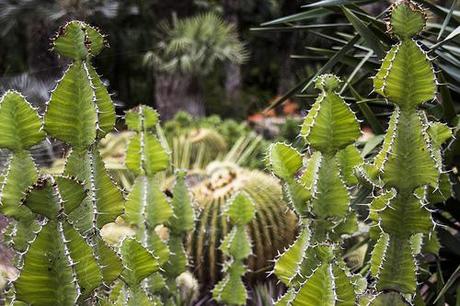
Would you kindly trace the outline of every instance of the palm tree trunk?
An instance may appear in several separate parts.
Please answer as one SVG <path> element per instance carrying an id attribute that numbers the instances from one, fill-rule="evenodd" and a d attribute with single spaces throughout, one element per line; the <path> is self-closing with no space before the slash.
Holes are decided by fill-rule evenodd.
<path id="1" fill-rule="evenodd" d="M 226 100 L 230 102 L 237 102 L 240 100 L 242 83 L 241 68 L 240 64 L 230 63 L 226 63 L 225 68 L 225 86 Z M 233 24 L 236 29 L 238 29 L 239 21 L 238 13 L 239 7 L 239 0 L 223 0 L 223 11 L 224 19 L 231 24 Z M 235 105 L 234 103 L 231 105 Z"/>
<path id="2" fill-rule="evenodd" d="M 156 107 L 160 114 L 163 120 L 171 119 L 178 111 L 185 111 L 196 117 L 205 116 L 205 109 L 203 99 L 203 92 L 201 84 L 199 80 L 196 76 L 183 75 L 178 73 L 173 74 L 161 73 L 157 73 L 155 80 L 155 95 Z"/>

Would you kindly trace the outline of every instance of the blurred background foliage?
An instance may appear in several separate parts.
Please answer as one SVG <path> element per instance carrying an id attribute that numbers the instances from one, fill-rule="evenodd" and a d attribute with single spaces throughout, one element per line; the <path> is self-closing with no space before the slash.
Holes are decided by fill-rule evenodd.
<path id="1" fill-rule="evenodd" d="M 191 169 L 188 180 L 198 195 L 206 194 L 199 210 L 218 212 L 222 201 L 244 186 L 253 186 L 270 180 L 262 172 L 265 168 L 264 158 L 267 147 L 275 140 L 288 142 L 299 148 L 303 147 L 302 140 L 297 138 L 301 118 L 314 100 L 313 79 L 320 74 L 333 71 L 345 80 L 341 93 L 362 121 L 363 134 L 359 143 L 363 157 L 372 158 L 381 142 L 391 106 L 372 92 L 371 78 L 380 65 L 380 61 L 394 41 L 386 32 L 386 10 L 393 1 L 372 0 L 205 0 L 0 0 L 0 93 L 9 88 L 21 90 L 42 112 L 56 81 L 60 78 L 67 63 L 50 52 L 50 37 L 64 21 L 80 19 L 99 27 L 106 33 L 111 46 L 96 59 L 95 65 L 114 95 L 119 116 L 125 110 L 140 103 L 158 108 L 164 123 L 157 128 L 163 142 L 170 149 L 174 167 Z M 442 247 L 439 257 L 429 256 L 423 259 L 423 272 L 420 276 L 420 291 L 427 305 L 460 305 L 460 186 L 458 176 L 460 161 L 460 102 L 460 4 L 458 0 L 419 0 L 431 12 L 428 26 L 420 39 L 429 56 L 435 59 L 439 86 L 439 98 L 424 105 L 430 116 L 449 124 L 454 129 L 456 137 L 446 146 L 447 166 L 454 184 L 455 196 L 444 203 L 432 203 Z M 370 190 L 354 190 L 354 202 L 362 221 L 360 232 L 346 242 L 346 259 L 355 270 L 366 276 L 370 246 L 365 222 Z M 101 144 L 101 152 L 113 176 L 126 190 L 130 189 L 133 179 L 123 166 L 125 146 L 130 136 L 120 124 L 120 133 L 109 134 Z M 54 172 L 61 168 L 65 147 L 55 143 L 47 143 L 35 149 L 33 153 L 39 163 L 50 167 L 49 171 Z M 271 299 L 283 291 L 272 282 L 254 285 L 251 289 L 253 305 L 270 305 Z M 165 176 L 163 188 L 168 189 L 168 180 Z M 276 206 L 285 207 L 281 199 Z"/>

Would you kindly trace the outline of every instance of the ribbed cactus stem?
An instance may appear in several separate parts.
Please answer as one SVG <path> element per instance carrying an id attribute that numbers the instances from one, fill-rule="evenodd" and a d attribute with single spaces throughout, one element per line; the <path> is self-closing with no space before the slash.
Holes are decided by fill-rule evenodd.
<path id="1" fill-rule="evenodd" d="M 246 274 L 245 259 L 252 254 L 252 244 L 247 231 L 247 224 L 251 222 L 255 215 L 255 207 L 249 196 L 243 193 L 239 193 L 233 198 L 229 200 L 226 206 L 225 214 L 229 218 L 233 225 L 231 232 L 226 235 L 220 246 L 221 251 L 228 257 L 228 261 L 224 265 L 225 277 L 216 284 L 212 292 L 214 300 L 227 305 L 245 305 L 248 297 L 246 288 L 241 278 Z"/>
<path id="2" fill-rule="evenodd" d="M 171 206 L 166 197 L 160 188 L 160 183 L 156 174 L 169 168 L 169 153 L 165 150 L 156 136 L 154 130 L 159 121 L 158 114 L 155 110 L 147 106 L 140 105 L 126 113 L 125 120 L 129 130 L 135 132 L 129 141 L 126 153 L 125 163 L 128 169 L 137 176 L 126 202 L 124 218 L 128 224 L 137 228 L 136 236 L 145 248 L 154 254 L 159 257 L 159 262 L 162 266 L 166 264 L 170 256 L 170 252 L 168 246 L 155 231 L 156 227 L 165 223 L 169 220 L 173 213 Z"/>
<path id="3" fill-rule="evenodd" d="M 97 148 L 98 141 L 113 129 L 115 121 L 115 109 L 107 90 L 97 74 L 91 63 L 92 58 L 101 52 L 105 44 L 105 38 L 98 30 L 80 21 L 72 21 L 62 27 L 54 40 L 54 49 L 59 55 L 70 58 L 71 64 L 51 94 L 51 98 L 47 104 L 44 120 L 44 128 L 49 135 L 70 145 L 72 149 L 66 161 L 64 173 L 69 176 L 73 176 L 85 183 L 88 194 L 81 205 L 69 214 L 69 218 L 74 226 L 93 248 L 94 254 L 103 270 L 104 282 L 109 285 L 121 272 L 122 266 L 115 252 L 104 243 L 100 235 L 100 229 L 106 224 L 114 221 L 116 217 L 122 214 L 124 201 L 121 191 L 113 182 L 108 174 Z"/>
<path id="4" fill-rule="evenodd" d="M 341 83 L 336 76 L 328 74 L 317 77 L 316 86 L 321 92 L 302 124 L 301 134 L 313 152 L 308 158 L 287 144 L 277 143 L 271 146 L 269 152 L 269 165 L 275 175 L 284 181 L 286 194 L 301 221 L 302 229 L 296 241 L 277 258 L 274 269 L 275 275 L 288 286 L 288 292 L 278 301 L 276 305 L 354 305 L 357 300 L 357 293 L 363 289 L 357 283 L 358 278 L 351 275 L 341 255 L 342 235 L 354 233 L 357 226 L 356 216 L 350 207 L 351 197 L 349 189 L 358 182 L 352 170 L 363 162 L 358 151 L 353 144 L 360 135 L 360 129 L 356 116 L 336 91 Z"/>
<path id="5" fill-rule="evenodd" d="M 20 205 L 20 201 L 29 186 L 36 182 L 38 176 L 38 172 L 33 158 L 28 150 L 33 146 L 41 142 L 45 137 L 45 133 L 43 132 L 41 119 L 37 112 L 21 94 L 15 91 L 7 91 L 0 99 L 0 148 L 8 150 L 10 155 L 4 171 L 0 189 L 0 196 L 1 212 L 13 220 L 10 225 L 11 241 L 16 250 L 22 252 L 27 248 L 28 241 L 34 237 L 33 231 L 38 229 L 33 213 L 25 207 Z"/>
<path id="6" fill-rule="evenodd" d="M 445 197 L 450 194 L 450 183 L 448 177 L 442 170 L 441 144 L 451 136 L 451 130 L 442 124 L 429 122 L 425 114 L 419 107 L 423 103 L 432 100 L 436 97 L 437 85 L 435 74 L 429 58 L 414 38 L 424 29 L 426 22 L 426 12 L 413 1 L 405 0 L 395 3 L 391 9 L 388 31 L 400 41 L 390 49 L 374 79 L 374 91 L 381 95 L 395 106 L 384 141 L 382 149 L 371 164 L 365 165 L 362 171 L 370 182 L 374 184 L 379 193 L 370 205 L 370 218 L 378 227 L 377 242 L 372 253 L 371 271 L 376 281 L 376 287 L 379 292 L 395 291 L 401 294 L 399 300 L 407 299 L 411 300 L 416 291 L 417 285 L 416 281 L 417 265 L 415 257 L 422 249 L 421 244 L 431 236 L 435 225 L 427 208 L 428 200 L 443 195 L 435 191 L 439 189 L 445 191 Z M 371 304 L 379 305 L 384 300 L 395 300 L 395 295 L 382 293 Z"/>

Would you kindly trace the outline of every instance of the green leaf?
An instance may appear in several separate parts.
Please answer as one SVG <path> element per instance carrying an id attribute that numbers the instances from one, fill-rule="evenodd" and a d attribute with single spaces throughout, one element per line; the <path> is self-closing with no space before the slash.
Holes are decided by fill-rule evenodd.
<path id="1" fill-rule="evenodd" d="M 371 272 L 374 277 L 378 277 L 379 274 L 381 270 L 384 259 L 385 254 L 389 244 L 389 235 L 383 232 L 382 232 L 377 242 L 374 246 L 372 253 L 370 262 L 371 266 L 370 268 Z"/>
<path id="2" fill-rule="evenodd" d="M 287 181 L 292 180 L 296 174 L 302 166 L 302 155 L 296 150 L 292 147 L 283 143 L 277 143 L 271 145 L 269 149 L 269 165 L 274 174 L 280 178 Z"/>
<path id="3" fill-rule="evenodd" d="M 159 269 L 159 265 L 157 260 L 151 252 L 147 251 L 135 238 L 125 238 L 121 244 L 120 251 L 124 269 L 122 273 L 122 280 L 131 288 L 136 288 L 140 283 L 140 282 Z"/>
<path id="4" fill-rule="evenodd" d="M 381 194 L 373 199 L 370 204 L 369 207 L 370 207 L 369 212 L 369 219 L 375 222 L 378 222 L 379 220 L 378 216 L 379 212 L 383 211 L 390 203 L 393 198 L 396 197 L 396 190 L 392 189 L 388 191 L 385 191 Z"/>
<path id="5" fill-rule="evenodd" d="M 45 134 L 42 128 L 42 122 L 37 112 L 26 100 L 20 93 L 13 91 L 7 91 L 0 99 L 0 148 L 5 148 L 15 152 L 21 151 L 27 149 L 39 143 L 45 138 Z"/>
<path id="6" fill-rule="evenodd" d="M 295 242 L 282 254 L 276 259 L 274 267 L 274 273 L 284 284 L 289 285 L 294 278 L 300 270 L 300 265 L 302 264 L 305 253 L 309 245 L 310 235 L 309 229 L 306 226 L 301 232 Z"/>
<path id="7" fill-rule="evenodd" d="M 169 222 L 169 228 L 173 234 L 180 234 L 188 232 L 194 228 L 195 217 L 195 213 L 192 204 L 192 200 L 191 195 L 186 185 L 185 180 L 186 173 L 182 171 L 176 172 L 176 183 L 173 189 L 173 198 L 171 202 L 171 205 L 173 209 L 173 215 Z"/>
<path id="8" fill-rule="evenodd" d="M 267 22 L 261 24 L 261 26 L 278 25 L 276 24 L 289 23 L 303 21 L 314 19 L 317 19 L 331 14 L 332 13 L 322 8 L 317 8 L 319 9 L 313 9 L 283 17 Z"/>
<path id="9" fill-rule="evenodd" d="M 430 213 L 423 204 L 422 200 L 413 194 L 406 194 L 399 192 L 390 202 L 390 203 L 383 211 L 379 213 L 380 219 L 380 227 L 387 233 L 402 239 L 408 239 L 413 235 L 419 233 L 429 233 L 434 226 Z M 406 225 L 403 227 L 399 226 L 402 224 Z"/>
<path id="10" fill-rule="evenodd" d="M 344 269 L 338 266 L 339 265 L 334 265 L 332 269 L 333 269 L 334 281 L 336 293 L 336 297 L 337 303 L 334 305 L 341 306 L 352 306 L 356 305 L 356 296 L 353 285 L 350 278 L 344 270 Z"/>
<path id="11" fill-rule="evenodd" d="M 155 231 L 151 231 L 148 236 L 147 239 L 147 249 L 153 252 L 158 258 L 159 263 L 162 267 L 167 262 L 170 257 L 170 251 L 168 246 L 166 242 L 161 239 Z M 144 232 L 141 236 L 145 236 Z M 144 237 L 141 238 L 145 239 Z"/>
<path id="12" fill-rule="evenodd" d="M 444 143 L 452 137 L 452 130 L 446 125 L 442 123 L 438 122 L 433 122 L 435 123 L 431 123 L 428 129 L 428 134 L 429 134 L 432 141 L 433 146 L 438 149 L 440 149 L 443 143 Z"/>
<path id="13" fill-rule="evenodd" d="M 98 236 L 94 245 L 93 246 L 94 253 L 97 254 L 98 263 L 102 270 L 103 279 L 104 283 L 108 286 L 119 277 L 122 271 L 122 263 L 116 252 L 111 248 Z M 94 239 L 91 236 L 90 239 Z"/>
<path id="14" fill-rule="evenodd" d="M 94 102 L 95 96 L 89 77 L 86 64 L 78 62 L 71 65 L 51 95 L 51 99 L 48 103 L 45 115 L 45 129 L 49 135 L 65 142 L 77 148 L 85 148 L 94 143 L 96 136 L 96 127 L 98 123 L 96 108 Z"/>
<path id="15" fill-rule="evenodd" d="M 347 19 L 348 19 L 355 29 L 361 36 L 367 44 L 375 53 L 379 58 L 383 58 L 385 54 L 384 48 L 378 37 L 373 33 L 368 24 L 367 24 L 357 17 L 352 11 L 345 7 L 342 7 L 343 12 Z"/>
<path id="16" fill-rule="evenodd" d="M 93 254 L 92 249 L 86 242 L 84 238 L 69 224 L 66 221 L 63 225 L 64 234 L 68 250 L 72 259 L 75 264 L 75 273 L 77 277 L 81 292 L 83 297 L 87 296 L 96 288 L 101 285 L 103 274 Z"/>
<path id="17" fill-rule="evenodd" d="M 33 189 L 27 194 L 24 204 L 32 211 L 48 218 L 49 219 L 57 219 L 61 208 L 67 215 L 78 207 L 86 196 L 85 190 L 84 190 L 82 185 L 76 181 L 65 177 L 58 177 L 54 178 L 50 177 L 39 178 L 37 183 L 33 185 Z"/>

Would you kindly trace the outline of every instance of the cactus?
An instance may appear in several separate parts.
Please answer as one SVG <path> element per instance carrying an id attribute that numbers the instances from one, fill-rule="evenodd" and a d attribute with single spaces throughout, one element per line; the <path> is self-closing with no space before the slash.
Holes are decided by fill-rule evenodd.
<path id="1" fill-rule="evenodd" d="M 173 212 L 171 207 L 166 197 L 160 189 L 160 183 L 156 177 L 157 173 L 166 169 L 169 165 L 169 156 L 151 129 L 154 128 L 158 121 L 158 114 L 152 108 L 144 106 L 139 107 L 127 112 L 125 118 L 128 128 L 136 133 L 130 138 L 126 152 L 125 163 L 127 168 L 137 176 L 131 190 L 126 202 L 124 218 L 127 223 L 137 228 L 137 237 L 141 241 L 143 246 L 152 251 L 159 257 L 160 264 L 163 265 L 169 259 L 169 251 L 166 245 L 155 232 L 155 227 L 168 221 Z"/>
<path id="2" fill-rule="evenodd" d="M 389 32 L 400 41 L 389 51 L 373 81 L 375 91 L 395 106 L 382 148 L 371 164 L 363 166 L 362 172 L 373 185 L 380 188 L 380 193 L 370 204 L 370 218 L 378 228 L 378 239 L 372 253 L 371 264 L 371 272 L 376 280 L 376 289 L 381 293 L 370 305 L 380 305 L 386 301 L 397 300 L 410 302 L 416 291 L 416 281 L 417 265 L 415 257 L 421 250 L 421 243 L 430 237 L 435 225 L 427 208 L 430 198 L 447 196 L 451 189 L 448 177 L 442 170 L 441 144 L 451 136 L 450 130 L 442 124 L 429 122 L 424 112 L 418 108 L 422 104 L 436 97 L 437 85 L 435 74 L 429 58 L 414 37 L 424 29 L 426 21 L 426 15 L 423 9 L 412 1 L 405 0 L 397 2 L 391 9 L 390 18 L 388 25 Z M 389 291 L 399 292 L 402 296 L 387 293 Z"/>
<path id="3" fill-rule="evenodd" d="M 234 225 L 230 233 L 225 236 L 219 248 L 229 259 L 224 266 L 224 270 L 227 274 L 222 280 L 217 283 L 212 292 L 213 297 L 216 301 L 230 305 L 246 305 L 247 296 L 247 291 L 241 278 L 243 277 L 246 272 L 244 261 L 248 256 L 252 254 L 252 249 L 251 242 L 247 230 L 247 224 L 251 222 L 255 215 L 255 208 L 253 203 L 248 196 L 243 193 L 239 193 L 227 203 L 225 210 L 225 215 L 229 217 L 231 221 Z"/>
<path id="4" fill-rule="evenodd" d="M 297 229 L 297 219 L 283 199 L 281 187 L 277 180 L 263 172 L 241 168 L 232 163 L 220 162 L 215 161 L 208 165 L 204 174 L 198 183 L 191 187 L 198 213 L 195 229 L 189 237 L 187 249 L 194 267 L 193 271 L 202 286 L 210 287 L 223 277 L 221 268 L 225 260 L 225 255 L 218 247 L 220 242 L 228 233 L 232 226 L 224 214 L 225 204 L 239 192 L 243 192 L 250 196 L 255 206 L 255 218 L 247 225 L 250 238 L 253 243 L 253 252 L 255 256 L 249 258 L 248 267 L 252 272 L 246 276 L 250 280 L 265 279 L 267 270 L 272 266 L 272 261 L 278 253 L 293 240 Z M 200 176 L 191 174 L 188 179 L 192 182 Z"/>
<path id="5" fill-rule="evenodd" d="M 113 286 L 112 290 L 109 296 L 100 300 L 100 306 L 107 306 L 112 305 L 121 306 L 125 305 L 132 306 L 140 305 L 153 306 L 158 306 L 162 305 L 158 298 L 151 298 L 148 293 L 142 285 L 142 282 L 155 272 L 159 271 L 160 266 L 157 258 L 139 243 L 135 238 L 130 237 L 123 240 L 120 247 L 120 253 L 123 263 L 124 269 L 121 275 L 121 280 Z"/>
<path id="6" fill-rule="evenodd" d="M 39 229 L 35 234 L 18 266 L 20 273 L 18 279 L 14 281 L 16 300 L 35 305 L 74 305 L 90 298 L 93 291 L 102 284 L 103 276 L 103 269 L 99 266 L 97 255 L 93 253 L 92 247 L 80 233 L 75 229 L 69 216 L 82 202 L 86 197 L 86 193 L 81 183 L 66 177 L 57 177 L 47 176 L 39 179 L 37 183 L 31 187 L 21 204 L 42 217 Z"/>
<path id="7" fill-rule="evenodd" d="M 88 195 L 80 206 L 69 215 L 72 224 L 89 242 L 93 248 L 100 265 L 103 269 L 104 282 L 108 284 L 117 278 L 121 271 L 121 263 L 114 251 L 107 246 L 100 237 L 100 229 L 107 223 L 114 221 L 116 217 L 122 214 L 124 201 L 121 191 L 114 184 L 108 174 L 97 149 L 97 141 L 112 129 L 115 122 L 115 115 L 114 106 L 109 95 L 100 78 L 91 63 L 92 58 L 101 52 L 105 44 L 104 36 L 96 29 L 82 22 L 72 21 L 63 26 L 54 40 L 54 50 L 60 55 L 68 58 L 72 61 L 64 75 L 51 94 L 50 100 L 47 104 L 44 120 L 44 127 L 48 135 L 69 144 L 72 149 L 66 161 L 64 174 L 72 176 L 85 183 L 85 187 L 88 191 Z"/>
<path id="8" fill-rule="evenodd" d="M 34 214 L 26 207 L 20 205 L 20 200 L 30 185 L 32 185 L 38 179 L 38 173 L 37 168 L 28 149 L 39 143 L 45 138 L 45 134 L 42 129 L 42 124 L 41 119 L 36 111 L 26 100 L 20 93 L 13 91 L 7 91 L 0 99 L 0 148 L 7 149 L 11 152 L 7 165 L 4 171 L 0 194 L 1 212 L 5 215 L 15 220 L 10 226 L 11 227 L 12 242 L 16 250 L 22 252 L 27 247 L 27 243 L 33 236 L 33 230 L 37 229 L 37 225 L 34 221 Z"/>
<path id="9" fill-rule="evenodd" d="M 166 170 L 169 166 L 170 159 L 169 154 L 155 135 L 152 130 L 158 124 L 158 114 L 152 108 L 145 106 L 140 106 L 135 109 L 127 112 L 125 118 L 128 128 L 135 132 L 127 145 L 125 165 L 137 176 L 127 200 L 124 217 L 127 223 L 138 229 L 136 235 L 146 249 L 151 251 L 159 257 L 159 263 L 163 269 L 163 273 L 156 273 L 147 280 L 150 293 L 160 293 L 165 290 L 160 284 L 167 284 L 169 291 L 166 296 L 170 295 L 175 292 L 175 286 L 176 278 L 187 269 L 188 261 L 184 248 L 183 239 L 187 232 L 192 230 L 194 226 L 194 213 L 191 199 L 185 181 L 185 172 L 178 171 L 176 175 L 176 183 L 173 189 L 173 198 L 170 204 L 160 187 L 158 173 Z M 169 238 L 167 243 L 156 233 L 155 228 L 161 225 L 167 225 L 169 232 Z"/>
<path id="10" fill-rule="evenodd" d="M 171 252 L 170 259 L 165 268 L 165 273 L 171 281 L 176 279 L 180 274 L 186 271 L 188 264 L 188 260 L 184 245 L 184 238 L 189 232 L 193 231 L 195 223 L 195 213 L 192 204 L 191 196 L 185 182 L 185 177 L 186 173 L 183 171 L 178 171 L 176 177 L 176 182 L 173 191 L 172 208 L 173 206 L 173 215 L 170 219 L 167 225 L 169 229 L 169 241 L 168 241 Z"/>
<path id="11" fill-rule="evenodd" d="M 340 247 L 342 235 L 353 233 L 356 229 L 356 216 L 350 208 L 351 195 L 348 189 L 357 183 L 357 179 L 353 174 L 353 169 L 363 162 L 353 143 L 360 136 L 360 127 L 354 114 L 336 91 L 341 81 L 335 75 L 322 75 L 316 81 L 316 87 L 322 91 L 302 124 L 301 135 L 314 151 L 308 159 L 290 146 L 283 143 L 273 144 L 269 151 L 269 165 L 275 175 L 285 182 L 285 190 L 292 206 L 301 220 L 302 228 L 296 241 L 281 255 L 277 258 L 274 268 L 275 275 L 289 288 L 287 293 L 275 305 L 355 305 L 362 282 L 359 278 L 351 275 L 341 257 Z"/>

